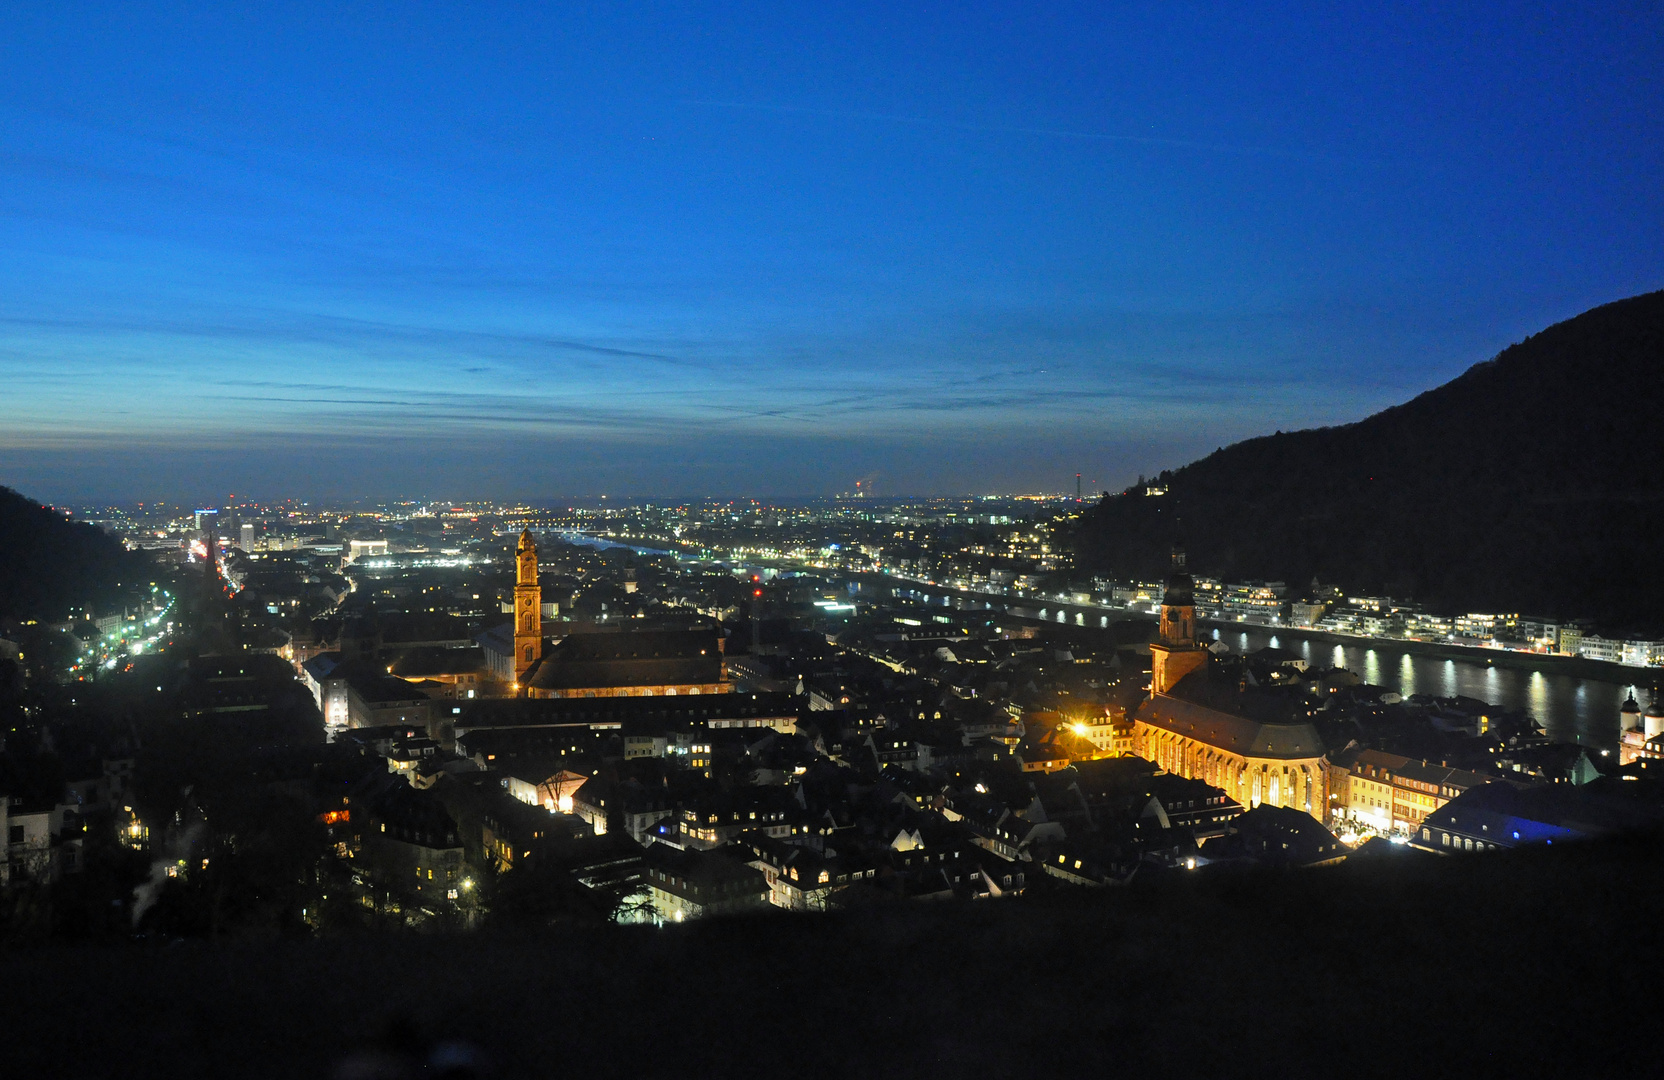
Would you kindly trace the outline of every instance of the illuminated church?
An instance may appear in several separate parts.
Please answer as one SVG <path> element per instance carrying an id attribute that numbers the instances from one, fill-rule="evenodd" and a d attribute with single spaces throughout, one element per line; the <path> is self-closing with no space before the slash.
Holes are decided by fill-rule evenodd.
<path id="1" fill-rule="evenodd" d="M 542 658 L 541 595 L 536 545 L 529 529 L 522 531 L 516 550 L 516 583 L 514 593 L 514 672 L 516 685 L 524 685 L 525 674 Z"/>
<path id="2" fill-rule="evenodd" d="M 726 667 L 723 642 L 717 629 L 634 629 L 609 632 L 569 633 L 548 645 L 543 635 L 541 593 L 536 543 L 530 531 L 525 530 L 517 542 L 511 649 L 507 626 L 481 639 L 498 679 L 509 684 L 510 692 L 532 698 L 582 698 L 703 695 L 729 693 L 733 688 Z"/>
<path id="3" fill-rule="evenodd" d="M 1197 642 L 1193 584 L 1182 549 L 1176 548 L 1162 604 L 1158 639 L 1153 644 L 1150 695 L 1133 713 L 1133 753 L 1179 776 L 1200 779 L 1220 788 L 1246 808 L 1266 804 L 1300 809 L 1323 821 L 1328 800 L 1323 744 L 1308 716 L 1309 703 L 1304 695 L 1252 687 L 1245 668 L 1231 678 L 1224 664 Z"/>

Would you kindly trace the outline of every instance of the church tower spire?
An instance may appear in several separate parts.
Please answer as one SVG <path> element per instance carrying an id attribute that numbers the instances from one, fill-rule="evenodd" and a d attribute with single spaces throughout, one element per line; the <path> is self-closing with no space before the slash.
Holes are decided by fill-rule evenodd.
<path id="1" fill-rule="evenodd" d="M 541 591 L 539 583 L 537 553 L 535 542 L 529 529 L 522 531 L 516 550 L 515 620 L 514 637 L 516 683 L 523 683 L 526 673 L 541 657 L 542 644 L 541 623 Z"/>
<path id="2" fill-rule="evenodd" d="M 1194 582 L 1186 567 L 1186 557 L 1182 546 L 1175 544 L 1172 550 L 1172 564 L 1161 606 L 1158 640 L 1151 645 L 1152 659 L 1152 693 L 1167 694 L 1183 677 L 1205 665 L 1208 653 L 1197 645 L 1194 591 Z"/>
<path id="3" fill-rule="evenodd" d="M 1160 641 L 1174 648 L 1194 647 L 1196 642 L 1194 594 L 1194 581 L 1185 568 L 1186 558 L 1182 546 L 1175 545 L 1171 554 L 1172 565 L 1160 610 Z"/>

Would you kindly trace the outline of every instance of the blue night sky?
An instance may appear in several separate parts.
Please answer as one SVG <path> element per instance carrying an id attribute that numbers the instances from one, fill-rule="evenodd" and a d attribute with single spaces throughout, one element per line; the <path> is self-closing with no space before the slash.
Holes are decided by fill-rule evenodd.
<path id="1" fill-rule="evenodd" d="M 1664 11 L 1658 4 L 1116 4 L 466 4 L 8 5 L 0 17 L 0 481 L 51 500 L 311 496 L 809 495 L 875 480 L 881 495 L 965 492 L 1112 487 L 1256 433 L 1353 420 L 1440 383 L 1526 334 L 1594 305 L 1664 285 Z"/>

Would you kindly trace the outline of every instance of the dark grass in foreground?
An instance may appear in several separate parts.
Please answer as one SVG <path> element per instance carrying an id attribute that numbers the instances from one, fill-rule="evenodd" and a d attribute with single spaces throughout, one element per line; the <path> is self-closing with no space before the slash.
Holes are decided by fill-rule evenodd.
<path id="1" fill-rule="evenodd" d="M 388 1037 L 417 1052 L 419 1042 L 461 1038 L 484 1050 L 501 1076 L 1231 1076 L 1627 1075 L 1651 1071 L 1660 952 L 1652 926 L 1664 891 L 1664 843 L 1650 837 L 1447 860 L 1404 856 L 1303 873 L 1195 876 L 1108 893 L 1073 893 L 1041 903 L 909 906 L 834 917 L 760 917 L 652 931 L 618 929 L 536 937 L 389 937 L 114 949 L 42 949 L 0 956 L 7 996 L 0 1076 L 330 1076 L 342 1058 Z"/>

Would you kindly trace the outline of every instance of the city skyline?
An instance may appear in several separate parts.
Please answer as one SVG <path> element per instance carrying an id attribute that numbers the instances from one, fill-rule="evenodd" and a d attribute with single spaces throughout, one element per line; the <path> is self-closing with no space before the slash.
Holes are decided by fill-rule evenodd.
<path id="1" fill-rule="evenodd" d="M 1664 411 L 1664 5 L 1218 3 L 646 4 L 89 3 L 0 9 L 0 955 L 12 987 L 0 1076 L 709 1076 L 782 1057 L 769 1005 L 789 1004 L 787 1068 L 810 1075 L 1230 1074 L 1263 1060 L 1282 1073 L 1624 1074 L 1653 1047 L 1633 1014 L 1658 970 L 1645 931 L 1664 863 L 1664 446 L 1650 426 Z"/>
<path id="2" fill-rule="evenodd" d="M 1529 333 L 1594 305 L 1661 286 L 1660 241 L 1657 13 L 1615 11 L 1569 19 L 1499 4 L 1458 14 L 1355 8 L 1344 21 L 1294 8 L 1268 19 L 1222 9 L 919 14 L 745 10 L 553 15 L 512 7 L 487 20 L 428 10 L 396 25 L 322 10 L 167 19 L 105 9 L 5 16 L 5 195 L 0 198 L 0 481 L 53 501 L 192 497 L 210 491 L 358 497 L 447 488 L 488 497 L 826 495 L 864 479 L 895 495 L 1064 489 L 1077 471 L 1098 491 L 1270 431 L 1353 421 L 1439 384 Z"/>

